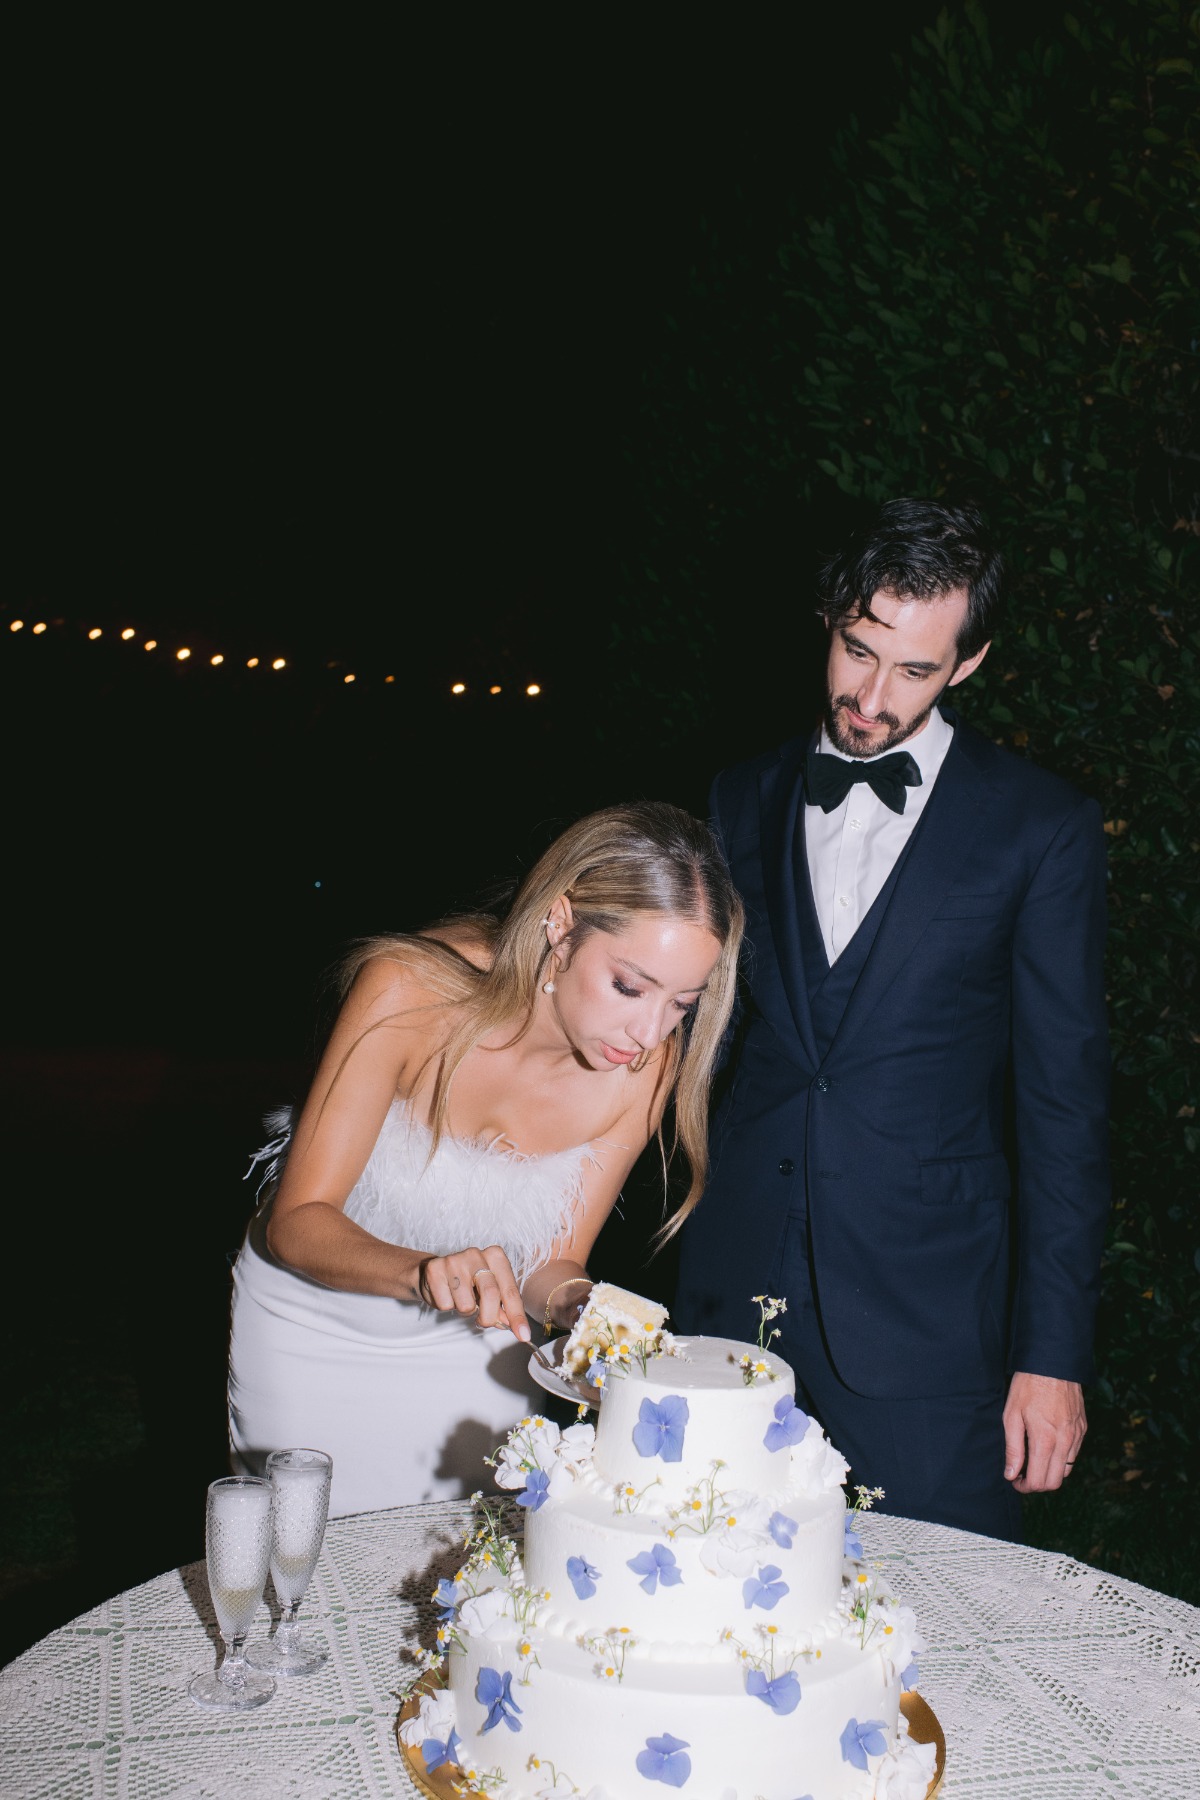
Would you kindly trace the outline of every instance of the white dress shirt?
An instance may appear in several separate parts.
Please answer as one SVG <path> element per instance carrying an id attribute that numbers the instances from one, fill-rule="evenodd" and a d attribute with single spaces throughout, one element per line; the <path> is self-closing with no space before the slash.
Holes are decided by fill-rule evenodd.
<path id="1" fill-rule="evenodd" d="M 884 885 L 924 809 L 953 738 L 953 728 L 934 707 L 926 727 L 894 749 L 910 751 L 920 770 L 923 785 L 906 789 L 905 811 L 899 815 L 886 807 L 866 781 L 853 785 L 844 801 L 829 814 L 816 805 L 806 805 L 805 818 L 807 861 L 817 916 L 831 967 L 847 946 Z M 844 757 L 822 726 L 818 751 L 865 765 L 874 759 Z"/>

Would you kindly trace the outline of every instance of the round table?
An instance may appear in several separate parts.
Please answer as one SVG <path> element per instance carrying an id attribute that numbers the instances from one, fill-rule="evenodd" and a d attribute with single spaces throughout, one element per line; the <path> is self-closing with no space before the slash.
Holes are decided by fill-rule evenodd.
<path id="1" fill-rule="evenodd" d="M 13 1800 L 254 1800 L 414 1795 L 393 1736 L 402 1648 L 431 1642 L 435 1576 L 455 1567 L 468 1507 L 434 1503 L 333 1521 L 300 1616 L 329 1643 L 330 1660 L 319 1674 L 282 1683 L 270 1704 L 243 1716 L 204 1715 L 186 1696 L 190 1676 L 216 1662 L 216 1632 L 202 1564 L 190 1565 L 119 1595 L 51 1634 L 0 1673 L 0 1794 Z M 947 1742 L 946 1800 L 987 1795 L 996 1800 L 1178 1800 L 1200 1795 L 1200 1610 L 1059 1556 L 904 1519 L 867 1516 L 861 1523 L 867 1557 L 883 1564 L 897 1593 L 912 1605 L 931 1649 L 921 1658 L 921 1690 L 941 1721 Z M 264 1604 L 256 1631 L 270 1624 Z"/>

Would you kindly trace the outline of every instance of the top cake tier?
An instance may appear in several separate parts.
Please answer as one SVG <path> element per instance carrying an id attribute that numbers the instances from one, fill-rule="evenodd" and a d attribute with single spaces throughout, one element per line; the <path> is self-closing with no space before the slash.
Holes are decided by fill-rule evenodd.
<path id="1" fill-rule="evenodd" d="M 607 1376 L 596 1431 L 594 1465 L 598 1474 L 614 1482 L 630 1482 L 639 1490 L 658 1480 L 656 1499 L 666 1503 L 683 1499 L 697 1482 L 710 1474 L 715 1459 L 723 1464 L 721 1487 L 765 1494 L 784 1491 L 790 1486 L 790 1452 L 810 1423 L 795 1407 L 795 1381 L 788 1364 L 747 1344 L 721 1338 L 701 1338 L 683 1345 L 684 1355 L 652 1355 L 644 1371 L 635 1363 Z M 741 1360 L 748 1352 L 755 1362 L 766 1362 L 774 1378 L 747 1383 Z"/>

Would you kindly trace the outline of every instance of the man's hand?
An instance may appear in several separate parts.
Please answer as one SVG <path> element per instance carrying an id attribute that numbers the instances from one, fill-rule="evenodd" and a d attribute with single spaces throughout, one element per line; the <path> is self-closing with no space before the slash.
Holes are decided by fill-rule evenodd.
<path id="1" fill-rule="evenodd" d="M 1075 1382 L 1019 1372 L 1012 1377 L 1003 1416 L 1005 1435 L 1005 1476 L 1020 1494 L 1049 1491 L 1061 1486 L 1077 1458 L 1087 1427 L 1081 1386 Z"/>

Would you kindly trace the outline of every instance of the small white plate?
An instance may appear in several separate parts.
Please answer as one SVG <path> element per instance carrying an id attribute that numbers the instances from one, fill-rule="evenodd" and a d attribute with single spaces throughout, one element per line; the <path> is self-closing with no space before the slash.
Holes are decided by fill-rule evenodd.
<path id="1" fill-rule="evenodd" d="M 582 1402 L 598 1410 L 603 1391 L 584 1380 L 561 1372 L 562 1355 L 567 1339 L 561 1336 L 542 1346 L 541 1353 L 554 1367 L 548 1370 L 536 1355 L 531 1355 L 528 1367 L 531 1378 L 546 1391 L 571 1402 Z"/>

